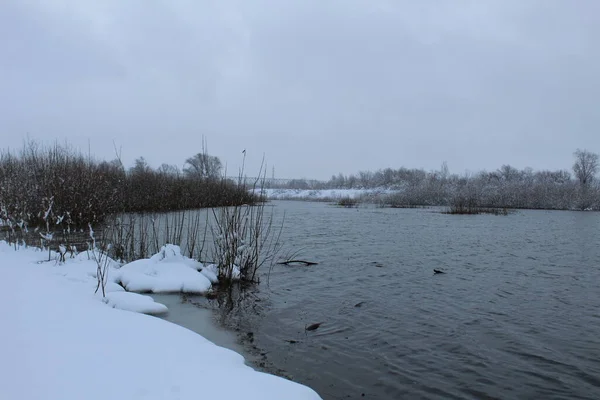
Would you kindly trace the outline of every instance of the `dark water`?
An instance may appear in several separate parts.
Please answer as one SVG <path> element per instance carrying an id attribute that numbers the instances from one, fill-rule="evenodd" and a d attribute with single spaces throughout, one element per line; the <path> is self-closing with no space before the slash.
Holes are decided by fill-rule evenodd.
<path id="1" fill-rule="evenodd" d="M 300 251 L 299 257 L 320 263 L 313 267 L 275 266 L 266 285 L 266 269 L 259 289 L 228 300 L 210 300 L 225 325 L 238 330 L 245 343 L 264 358 L 261 367 L 281 373 L 314 388 L 325 399 L 359 398 L 372 399 L 534 398 L 555 399 L 600 399 L 600 213 L 523 211 L 507 216 L 450 216 L 426 209 L 343 209 L 320 203 L 296 202 L 274 202 L 277 215 L 287 214 L 283 237 L 289 248 Z M 306 325 L 323 322 L 318 330 L 305 332 Z M 433 268 L 446 270 L 446 274 L 433 275 Z"/>

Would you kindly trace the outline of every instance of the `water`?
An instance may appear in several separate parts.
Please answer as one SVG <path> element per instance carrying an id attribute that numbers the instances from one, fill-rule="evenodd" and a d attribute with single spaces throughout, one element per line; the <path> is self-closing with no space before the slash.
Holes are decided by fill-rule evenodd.
<path id="1" fill-rule="evenodd" d="M 313 387 L 325 399 L 360 398 L 371 399 L 506 398 L 600 399 L 600 213 L 523 211 L 507 216 L 450 216 L 428 209 L 337 208 L 321 203 L 295 202 L 274 202 L 277 219 L 285 213 L 285 229 L 282 237 L 290 250 L 299 251 L 298 257 L 319 262 L 319 266 L 274 266 L 267 286 L 267 270 L 262 271 L 263 281 L 258 289 L 239 296 L 236 307 L 226 307 L 222 300 L 203 300 L 202 306 L 212 306 L 225 326 L 237 330 L 247 350 L 263 359 L 256 365 L 270 372 L 276 372 Z M 318 330 L 306 332 L 306 325 L 323 321 Z M 433 268 L 445 270 L 446 274 L 433 275 Z"/>
<path id="2" fill-rule="evenodd" d="M 201 335 L 218 346 L 230 349 L 242 354 L 245 350 L 238 340 L 236 334 L 219 326 L 214 324 L 213 318 L 213 314 L 210 310 L 196 306 L 196 302 L 197 296 L 193 296 L 173 294 L 151 294 L 154 300 L 168 307 L 169 312 L 159 317 L 178 325 L 183 326 Z"/>

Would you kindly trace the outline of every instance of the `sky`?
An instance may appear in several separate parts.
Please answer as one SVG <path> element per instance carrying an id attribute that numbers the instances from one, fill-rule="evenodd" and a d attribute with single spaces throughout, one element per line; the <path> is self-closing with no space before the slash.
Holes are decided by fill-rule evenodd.
<path id="1" fill-rule="evenodd" d="M 186 159 L 202 150 L 203 137 L 209 153 L 220 158 L 231 176 L 237 174 L 245 155 L 245 174 L 255 176 L 264 157 L 269 177 L 327 179 L 333 174 L 402 167 L 438 170 L 444 160 L 452 173 L 496 169 L 507 163 L 517 168 L 570 169 L 577 147 L 600 153 L 600 78 L 600 1 L 594 0 L 251 0 L 3 0 L 0 6 L 0 149 L 19 149 L 27 138 L 44 143 L 67 143 L 100 159 L 115 159 L 116 148 L 127 167 L 142 155 L 153 168 L 165 163 L 182 167 Z"/>

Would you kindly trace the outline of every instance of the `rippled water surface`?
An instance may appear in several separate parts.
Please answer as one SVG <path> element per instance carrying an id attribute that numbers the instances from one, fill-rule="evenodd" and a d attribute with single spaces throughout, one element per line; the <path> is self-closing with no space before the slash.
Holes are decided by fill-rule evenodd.
<path id="1" fill-rule="evenodd" d="M 315 266 L 275 266 L 266 285 L 266 269 L 259 290 L 249 294 L 239 311 L 225 314 L 223 299 L 219 303 L 224 324 L 237 328 L 256 352 L 262 353 L 266 370 L 275 370 L 314 388 L 325 399 L 358 398 L 375 399 L 436 398 L 564 398 L 600 399 L 600 214 L 577 212 L 520 211 L 508 216 L 450 216 L 428 209 L 340 208 L 321 203 L 295 202 L 273 202 L 277 219 L 285 213 L 283 238 L 290 249 L 300 250 L 299 257 L 320 263 Z M 323 321 L 318 330 L 305 332 L 306 325 Z M 434 267 L 447 273 L 433 275 Z"/>

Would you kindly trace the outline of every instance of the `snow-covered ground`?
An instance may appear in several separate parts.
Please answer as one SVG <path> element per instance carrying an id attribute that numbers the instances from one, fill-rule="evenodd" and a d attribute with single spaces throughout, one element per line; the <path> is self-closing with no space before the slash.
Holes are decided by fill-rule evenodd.
<path id="1" fill-rule="evenodd" d="M 242 355 L 215 345 L 198 334 L 158 318 L 126 310 L 153 313 L 163 312 L 167 309 L 149 296 L 124 291 L 118 283 L 127 266 L 121 268 L 115 263 L 109 267 L 109 281 L 106 300 L 100 293 L 95 294 L 97 265 L 84 252 L 62 264 L 48 260 L 48 253 L 30 249 L 15 249 L 0 241 L 0 322 L 0 399 L 98 400 L 117 399 L 193 399 L 208 398 L 231 399 L 321 399 L 311 388 L 275 376 L 258 372 L 245 365 Z M 177 254 L 159 255 L 132 267 L 132 274 L 154 274 L 154 280 L 143 289 L 164 291 L 170 289 L 201 291 L 210 286 L 210 279 L 198 280 L 200 266 Z M 175 267 L 172 275 L 165 271 L 169 263 Z M 146 277 L 136 280 L 131 278 L 140 287 Z M 190 270 L 181 273 L 184 266 Z M 188 286 L 187 279 L 195 282 Z"/>
<path id="2" fill-rule="evenodd" d="M 344 198 L 359 199 L 357 198 L 394 193 L 393 190 L 379 188 L 381 189 L 323 189 L 315 190 L 287 189 L 263 189 L 262 193 L 266 195 L 269 200 L 302 200 L 325 201 L 332 201 Z"/>

